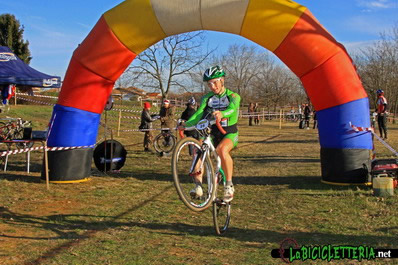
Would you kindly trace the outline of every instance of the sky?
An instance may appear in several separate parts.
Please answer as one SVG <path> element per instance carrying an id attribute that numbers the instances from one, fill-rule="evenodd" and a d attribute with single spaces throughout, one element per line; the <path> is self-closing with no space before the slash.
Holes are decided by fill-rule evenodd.
<path id="1" fill-rule="evenodd" d="M 24 27 L 24 39 L 29 41 L 29 47 L 33 58 L 30 65 L 39 71 L 49 74 L 64 77 L 66 71 L 73 52 L 88 34 L 103 13 L 124 1 L 121 0 L 37 0 L 0 0 L 0 14 L 7 13 L 13 13 Z M 387 32 L 398 25 L 398 0 L 296 0 L 296 2 L 307 7 L 327 30 L 332 34 L 337 41 L 343 43 L 350 52 L 359 48 L 364 47 L 380 39 L 380 33 Z M 231 44 L 243 44 L 260 46 L 237 35 L 208 31 L 206 34 L 209 47 L 218 47 L 220 52 L 226 51 Z"/>

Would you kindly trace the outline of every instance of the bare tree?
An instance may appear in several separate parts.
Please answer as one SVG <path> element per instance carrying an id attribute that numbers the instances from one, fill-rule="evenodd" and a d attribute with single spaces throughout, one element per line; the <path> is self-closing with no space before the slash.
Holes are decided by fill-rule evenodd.
<path id="1" fill-rule="evenodd" d="M 380 33 L 381 40 L 369 47 L 361 51 L 361 54 L 355 56 L 354 59 L 356 63 L 358 71 L 365 89 L 369 95 L 371 107 L 374 109 L 377 97 L 376 92 L 379 89 L 383 89 L 389 102 L 390 111 L 396 113 L 398 109 L 398 24 L 388 33 Z"/>
<path id="2" fill-rule="evenodd" d="M 218 60 L 220 65 L 224 68 L 227 73 L 226 86 L 236 91 L 241 96 L 242 102 L 246 101 L 250 98 L 252 89 L 251 89 L 253 80 L 259 73 L 261 64 L 264 59 L 268 59 L 267 55 L 261 53 L 257 50 L 256 46 L 238 45 L 235 44 L 230 46 L 225 54 L 221 56 Z"/>
<path id="3" fill-rule="evenodd" d="M 294 76 L 292 72 L 286 68 L 282 66 L 271 64 L 269 64 L 268 67 L 264 67 L 261 72 L 256 79 L 254 89 L 255 94 L 257 98 L 261 99 L 261 102 L 269 109 L 273 108 L 274 112 L 277 107 L 282 107 L 286 105 L 294 105 L 298 103 L 298 101 L 302 100 L 304 90 L 302 88 L 301 83 L 298 78 Z"/>
<path id="4" fill-rule="evenodd" d="M 128 87 L 133 86 L 136 81 L 137 83 L 137 73 L 133 74 L 129 68 L 128 70 L 123 73 L 116 81 L 115 84 L 115 88 L 124 88 Z"/>
<path id="5" fill-rule="evenodd" d="M 172 89 L 191 90 L 187 87 L 186 78 L 196 68 L 201 65 L 204 60 L 213 52 L 208 50 L 204 51 L 202 45 L 204 41 L 204 36 L 202 31 L 185 33 L 169 37 L 152 46 L 140 54 L 137 59 L 137 65 L 130 66 L 129 71 L 137 73 L 142 87 L 154 90 L 160 90 L 164 99 Z"/>

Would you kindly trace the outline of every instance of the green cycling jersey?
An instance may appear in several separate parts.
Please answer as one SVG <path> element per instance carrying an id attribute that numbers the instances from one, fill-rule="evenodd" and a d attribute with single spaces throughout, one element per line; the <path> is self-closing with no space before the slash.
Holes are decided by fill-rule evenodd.
<path id="1" fill-rule="evenodd" d="M 201 103 L 198 109 L 193 115 L 185 124 L 188 127 L 194 126 L 203 118 L 214 111 L 219 111 L 223 114 L 223 118 L 220 124 L 224 127 L 236 126 L 238 121 L 240 101 L 240 96 L 236 93 L 226 88 L 224 92 L 220 95 L 217 95 L 213 92 L 208 93 L 202 98 Z"/>

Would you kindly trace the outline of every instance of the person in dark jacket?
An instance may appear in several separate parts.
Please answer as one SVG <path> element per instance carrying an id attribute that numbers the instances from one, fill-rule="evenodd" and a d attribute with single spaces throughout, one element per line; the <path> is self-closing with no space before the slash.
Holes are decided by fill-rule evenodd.
<path id="1" fill-rule="evenodd" d="M 141 123 L 138 129 L 143 130 L 144 134 L 145 132 L 143 145 L 146 152 L 150 151 L 149 147 L 153 140 L 153 135 L 151 130 L 152 128 L 152 122 L 157 120 L 159 116 L 153 115 L 151 116 L 149 112 L 151 107 L 150 103 L 149 102 L 145 102 L 144 104 L 144 108 L 141 114 Z"/>
<path id="2" fill-rule="evenodd" d="M 304 114 L 305 125 L 306 129 L 309 129 L 309 124 L 310 120 L 311 110 L 308 104 L 305 104 L 304 111 L 303 110 Z"/>
<path id="3" fill-rule="evenodd" d="M 171 130 L 175 128 L 176 127 L 174 118 L 175 112 L 175 107 L 171 105 L 169 100 L 165 99 L 163 102 L 163 105 L 160 110 L 159 116 L 160 116 L 162 132 L 168 134 L 172 134 Z M 165 145 L 171 145 L 170 140 L 170 136 L 166 136 L 165 139 L 167 144 Z"/>
<path id="4" fill-rule="evenodd" d="M 184 110 L 180 118 L 182 121 L 183 122 L 187 121 L 196 111 L 196 101 L 194 97 L 193 97 L 189 99 L 186 109 Z M 185 130 L 184 133 L 185 136 L 194 138 L 199 139 L 199 135 L 197 131 L 196 130 L 188 131 Z"/>
<path id="5" fill-rule="evenodd" d="M 318 127 L 317 116 L 316 111 L 314 108 L 313 113 L 313 122 L 314 120 L 313 129 L 319 128 Z"/>

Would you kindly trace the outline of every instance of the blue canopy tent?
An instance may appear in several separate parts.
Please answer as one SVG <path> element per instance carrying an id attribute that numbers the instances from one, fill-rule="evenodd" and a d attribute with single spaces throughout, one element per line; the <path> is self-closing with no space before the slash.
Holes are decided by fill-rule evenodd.
<path id="1" fill-rule="evenodd" d="M 34 69 L 26 64 L 11 51 L 8 47 L 4 46 L 0 46 L 0 85 L 5 85 L 12 84 L 24 86 L 40 87 L 53 88 L 59 88 L 61 85 L 61 78 L 58 76 L 53 76 L 45 74 Z"/>

